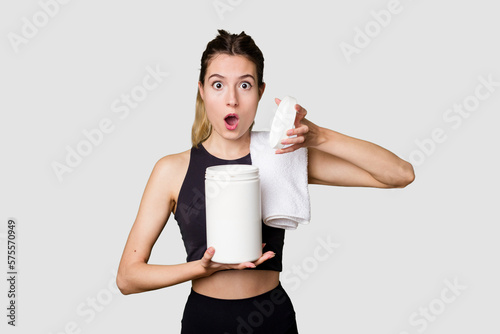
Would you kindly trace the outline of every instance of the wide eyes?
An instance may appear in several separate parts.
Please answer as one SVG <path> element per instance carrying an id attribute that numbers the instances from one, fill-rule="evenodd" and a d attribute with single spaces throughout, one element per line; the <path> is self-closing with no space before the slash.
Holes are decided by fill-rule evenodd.
<path id="1" fill-rule="evenodd" d="M 246 82 L 241 82 L 238 86 L 244 90 L 249 90 L 252 86 L 249 82 L 245 81 Z M 221 81 L 215 81 L 211 86 L 217 90 L 221 90 L 224 86 Z"/>
<path id="2" fill-rule="evenodd" d="M 252 87 L 250 83 L 248 82 L 242 82 L 240 85 L 241 88 L 246 89 L 250 89 Z"/>

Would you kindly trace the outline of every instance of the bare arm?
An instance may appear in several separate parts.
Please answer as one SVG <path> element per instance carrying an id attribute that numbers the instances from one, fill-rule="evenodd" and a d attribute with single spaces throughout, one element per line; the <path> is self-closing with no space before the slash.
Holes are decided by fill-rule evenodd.
<path id="1" fill-rule="evenodd" d="M 152 249 L 167 221 L 174 206 L 174 180 L 173 175 L 177 175 L 182 172 L 182 160 L 176 155 L 161 158 L 156 164 L 148 181 L 142 198 L 137 217 L 133 225 L 124 249 L 118 270 L 117 281 L 118 288 L 124 294 L 138 293 L 163 288 L 194 279 L 208 276 L 219 270 L 253 268 L 273 256 L 273 252 L 266 252 L 259 260 L 235 265 L 225 265 L 211 262 L 215 250 L 211 247 L 207 249 L 202 259 L 186 263 L 170 265 L 152 265 L 148 263 Z"/>
<path id="2" fill-rule="evenodd" d="M 321 139 L 316 147 L 309 147 L 309 182 L 314 184 L 387 188 L 402 188 L 414 181 L 414 173 L 411 164 L 401 159 L 391 152 L 373 143 L 341 134 L 325 128 L 318 128 Z"/>
<path id="3" fill-rule="evenodd" d="M 387 188 L 401 188 L 413 182 L 415 176 L 412 165 L 398 157 L 393 153 L 382 147 L 370 142 L 347 136 L 329 129 L 321 127 L 304 118 L 308 112 L 298 104 L 294 107 L 297 112 L 295 123 L 295 128 L 288 131 L 288 136 L 297 135 L 297 137 L 285 139 L 282 144 L 294 144 L 289 147 L 275 152 L 280 154 L 290 152 L 303 147 L 308 147 L 308 163 L 309 183 L 315 184 Z M 279 104 L 281 100 L 277 99 L 275 103 Z"/>

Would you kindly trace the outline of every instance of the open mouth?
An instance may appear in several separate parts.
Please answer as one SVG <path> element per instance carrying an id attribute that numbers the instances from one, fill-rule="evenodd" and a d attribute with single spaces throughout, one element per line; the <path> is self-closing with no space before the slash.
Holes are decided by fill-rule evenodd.
<path id="1" fill-rule="evenodd" d="M 239 119 L 237 115 L 235 114 L 229 114 L 223 119 L 225 120 L 226 128 L 229 128 L 227 129 L 231 130 L 235 129 L 239 121 Z"/>

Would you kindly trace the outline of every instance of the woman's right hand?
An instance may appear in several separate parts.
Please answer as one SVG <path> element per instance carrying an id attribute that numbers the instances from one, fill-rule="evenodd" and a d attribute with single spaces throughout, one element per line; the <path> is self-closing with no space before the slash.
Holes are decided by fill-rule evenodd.
<path id="1" fill-rule="evenodd" d="M 251 262 L 245 262 L 237 264 L 226 264 L 214 262 L 213 263 L 212 259 L 215 253 L 214 247 L 209 247 L 205 252 L 203 257 L 200 261 L 201 265 L 206 271 L 208 276 L 218 271 L 223 270 L 233 269 L 240 270 L 250 268 L 254 268 L 259 265 L 275 256 L 275 252 L 269 251 L 265 252 L 260 258 L 255 261 Z"/>

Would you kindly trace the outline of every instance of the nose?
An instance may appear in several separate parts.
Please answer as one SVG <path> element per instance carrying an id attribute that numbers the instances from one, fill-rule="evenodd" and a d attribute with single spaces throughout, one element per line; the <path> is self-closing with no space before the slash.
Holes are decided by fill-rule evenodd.
<path id="1" fill-rule="evenodd" d="M 228 89 L 227 98 L 227 103 L 226 101 L 227 106 L 236 107 L 238 104 L 237 90 L 235 87 L 231 87 Z"/>

